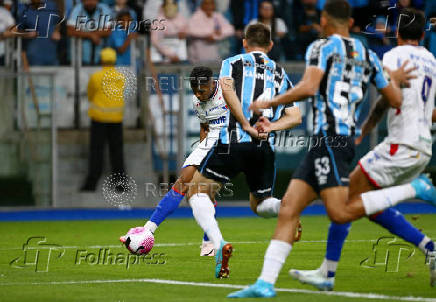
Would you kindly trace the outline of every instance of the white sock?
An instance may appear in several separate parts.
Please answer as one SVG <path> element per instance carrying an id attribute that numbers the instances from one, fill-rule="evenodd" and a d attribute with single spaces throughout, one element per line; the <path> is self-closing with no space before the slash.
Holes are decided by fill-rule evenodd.
<path id="1" fill-rule="evenodd" d="M 266 218 L 277 217 L 280 208 L 281 202 L 282 201 L 278 199 L 273 197 L 270 197 L 261 202 L 256 208 L 258 216 L 260 216 Z"/>
<path id="2" fill-rule="evenodd" d="M 200 226 L 206 233 L 209 238 L 213 243 L 216 250 L 218 250 L 223 239 L 222 235 L 217 222 L 214 216 L 215 214 L 215 209 L 208 195 L 204 193 L 194 194 L 190 199 L 189 202 L 193 211 L 193 215 L 195 219 Z"/>
<path id="3" fill-rule="evenodd" d="M 323 262 L 320 267 L 319 269 L 321 273 L 324 277 L 328 277 L 328 272 L 335 273 L 337 269 L 338 263 L 337 261 L 327 260 L 329 259 L 324 258 Z"/>
<path id="4" fill-rule="evenodd" d="M 147 221 L 145 225 L 144 224 L 144 228 L 148 229 L 150 231 L 154 234 L 156 230 L 158 227 L 155 223 L 151 221 Z"/>
<path id="5" fill-rule="evenodd" d="M 428 254 L 426 253 L 431 251 L 428 251 L 425 247 L 427 243 L 431 241 L 432 240 L 428 237 L 426 235 L 420 243 L 419 243 L 418 247 L 424 254 Z"/>
<path id="6" fill-rule="evenodd" d="M 281 269 L 286 260 L 287 257 L 292 249 L 292 245 L 286 242 L 272 239 L 267 249 L 265 254 L 263 268 L 259 279 L 263 279 L 262 280 L 272 284 L 275 284 Z"/>
<path id="7" fill-rule="evenodd" d="M 361 194 L 366 215 L 370 215 L 386 209 L 390 207 L 394 206 L 400 202 L 408 199 L 415 198 L 416 194 L 414 189 L 411 184 L 406 184 L 404 185 L 396 186 L 380 190 L 372 191 Z"/>

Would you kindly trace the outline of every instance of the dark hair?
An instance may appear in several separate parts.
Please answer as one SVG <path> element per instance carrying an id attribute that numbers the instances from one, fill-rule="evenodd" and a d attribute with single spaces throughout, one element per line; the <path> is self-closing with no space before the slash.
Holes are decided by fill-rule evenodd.
<path id="1" fill-rule="evenodd" d="M 271 39 L 277 38 L 276 37 L 276 27 L 277 19 L 275 16 L 275 8 L 273 3 L 269 0 L 263 0 L 259 2 L 258 9 L 258 22 L 263 23 L 264 21 L 263 17 L 260 14 L 260 9 L 264 3 L 266 3 L 270 4 L 273 8 L 273 13 L 271 23 Z"/>
<path id="2" fill-rule="evenodd" d="M 213 80 L 213 72 L 209 67 L 199 66 L 198 66 L 193 68 L 190 75 L 190 81 L 191 89 L 198 89 L 198 86 L 203 85 L 207 85 L 212 78 Z"/>
<path id="3" fill-rule="evenodd" d="M 129 18 L 131 18 L 130 11 L 128 9 L 124 9 L 120 11 L 117 14 L 117 20 L 119 20 L 123 17 L 125 16 L 129 16 Z"/>
<path id="4" fill-rule="evenodd" d="M 249 25 L 245 33 L 245 38 L 249 46 L 267 47 L 270 45 L 271 41 L 271 32 L 269 28 L 265 25 L 261 23 L 257 23 L 255 24 Z"/>
<path id="5" fill-rule="evenodd" d="M 405 40 L 421 40 L 422 35 L 425 30 L 426 23 L 424 13 L 420 11 L 411 8 L 407 8 L 402 10 L 399 16 L 398 23 L 398 32 L 400 37 Z"/>
<path id="6" fill-rule="evenodd" d="M 323 10 L 324 11 L 330 16 L 335 19 L 343 21 L 348 21 L 352 14 L 352 10 L 350 5 L 347 0 L 328 0 L 325 4 Z"/>

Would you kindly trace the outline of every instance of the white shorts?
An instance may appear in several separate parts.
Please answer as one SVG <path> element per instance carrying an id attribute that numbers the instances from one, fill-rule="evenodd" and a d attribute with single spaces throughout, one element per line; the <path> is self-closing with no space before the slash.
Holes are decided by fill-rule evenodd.
<path id="1" fill-rule="evenodd" d="M 375 187 L 379 188 L 408 183 L 418 176 L 425 168 L 429 162 L 431 157 L 426 154 L 411 148 L 405 145 L 391 144 L 386 142 L 382 142 L 364 156 L 358 163 L 364 173 Z"/>
<path id="2" fill-rule="evenodd" d="M 184 163 L 182 168 L 184 168 L 188 166 L 199 166 L 210 150 L 217 144 L 218 138 L 219 137 L 215 138 L 207 136 L 191 153 L 186 159 Z"/>

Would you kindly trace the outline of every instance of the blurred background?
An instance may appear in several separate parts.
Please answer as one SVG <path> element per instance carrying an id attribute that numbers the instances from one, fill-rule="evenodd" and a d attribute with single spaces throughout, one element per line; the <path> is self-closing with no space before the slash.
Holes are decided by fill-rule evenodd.
<path id="1" fill-rule="evenodd" d="M 126 173 L 137 184 L 137 193 L 131 205 L 137 207 L 154 207 L 169 186 L 159 184 L 174 182 L 183 161 L 198 141 L 200 126 L 192 108 L 192 98 L 188 78 L 193 65 L 210 66 L 218 76 L 222 59 L 242 52 L 242 40 L 244 29 L 248 24 L 261 22 L 271 27 L 274 47 L 268 55 L 284 67 L 294 84 L 299 80 L 304 70 L 304 56 L 307 46 L 320 35 L 319 19 L 324 0 L 279 0 L 271 1 L 249 0 L 81 0 L 0 0 L 0 206 L 77 207 L 112 207 L 103 196 L 102 184 L 114 171 Z M 116 149 L 107 150 L 111 143 L 110 133 L 106 134 L 108 143 L 103 154 L 96 157 L 102 161 L 102 171 L 93 184 L 89 185 L 90 134 L 96 117 L 87 111 L 94 106 L 91 77 L 102 70 L 102 50 L 111 47 L 116 53 L 115 68 L 124 74 L 135 93 L 123 93 L 123 115 L 117 122 L 123 131 L 115 139 L 121 140 L 122 157 L 120 167 L 114 168 Z M 350 0 L 355 21 L 351 34 L 377 53 L 380 58 L 396 44 L 396 24 L 401 8 L 412 7 L 425 11 L 429 25 L 423 44 L 436 55 L 436 0 Z M 301 143 L 311 135 L 311 103 L 299 104 L 304 116 L 302 124 L 290 132 L 280 133 L 276 148 L 278 174 L 275 196 L 281 196 L 292 174 L 307 149 L 307 144 Z M 249 190 L 238 176 L 232 183 L 232 193 L 223 194 L 218 201 L 245 201 Z M 386 135 L 386 128 L 383 123 L 358 149 L 357 158 L 365 153 Z M 371 90 L 357 111 L 359 124 L 365 119 L 374 100 L 375 91 Z M 435 171 L 436 161 L 432 160 L 428 168 L 429 173 Z"/>

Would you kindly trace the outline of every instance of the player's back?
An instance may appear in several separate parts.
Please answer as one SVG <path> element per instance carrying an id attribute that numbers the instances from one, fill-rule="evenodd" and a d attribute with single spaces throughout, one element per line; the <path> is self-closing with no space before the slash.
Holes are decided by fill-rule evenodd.
<path id="1" fill-rule="evenodd" d="M 412 73 L 418 78 L 412 80 L 409 88 L 402 88 L 403 101 L 400 109 L 389 109 L 388 116 L 388 130 L 389 134 L 386 140 L 391 143 L 400 144 L 404 144 L 423 152 L 431 156 L 432 148 L 431 129 L 436 87 L 436 61 L 432 53 L 420 46 L 405 45 L 398 46 L 385 54 L 383 61 L 383 65 L 394 70 L 400 67 L 407 59 L 409 62 L 408 67 L 414 66 L 418 69 Z"/>
<path id="2" fill-rule="evenodd" d="M 236 94 L 241 103 L 242 109 L 245 117 L 249 120 L 251 125 L 254 125 L 259 116 L 250 111 L 249 107 L 251 103 L 261 96 L 265 99 L 269 99 L 278 94 L 282 94 L 292 86 L 286 74 L 285 70 L 268 57 L 265 53 L 258 51 L 248 53 L 242 54 L 231 57 L 223 61 L 220 74 L 220 78 L 229 77 L 233 79 Z M 241 126 L 229 112 L 229 117 L 227 122 L 227 126 L 222 129 L 221 136 L 221 140 L 223 144 L 233 143 L 252 142 L 251 136 L 243 130 Z M 284 106 L 280 106 L 270 110 L 264 111 L 263 115 L 265 115 L 273 121 L 277 120 L 281 115 Z"/>
<path id="3" fill-rule="evenodd" d="M 348 38 L 336 34 L 324 39 L 317 40 L 310 45 L 306 54 L 306 59 L 307 65 L 316 67 L 324 71 L 318 92 L 313 99 L 313 113 L 314 134 L 323 136 L 332 135 L 353 136 L 355 133 L 355 113 L 359 104 L 372 81 L 380 90 L 388 85 L 387 81 L 383 75 L 382 66 L 375 53 L 367 49 L 358 39 Z"/>

